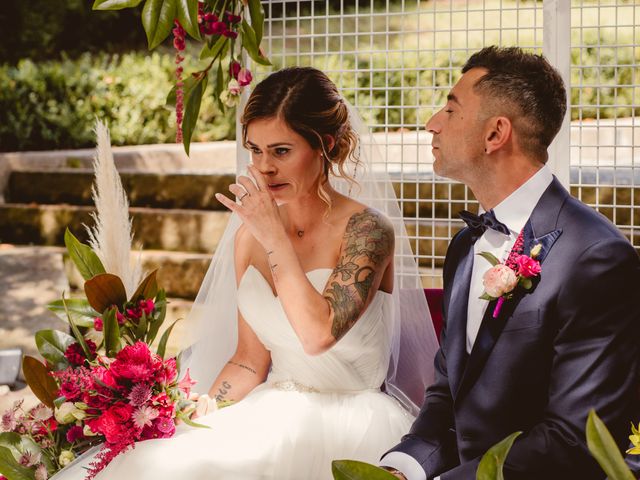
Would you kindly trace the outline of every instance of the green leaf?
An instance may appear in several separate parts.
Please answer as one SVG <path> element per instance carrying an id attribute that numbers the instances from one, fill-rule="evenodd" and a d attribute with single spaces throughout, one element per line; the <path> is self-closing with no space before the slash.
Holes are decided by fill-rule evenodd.
<path id="1" fill-rule="evenodd" d="M 183 145 L 188 156 L 189 152 L 192 135 L 196 125 L 199 112 L 203 95 L 207 85 L 208 77 L 205 73 L 198 81 L 190 93 L 188 97 L 185 97 L 185 106 L 184 115 L 182 123 L 183 139 Z"/>
<path id="2" fill-rule="evenodd" d="M 175 325 L 181 319 L 178 319 L 173 322 L 167 329 L 163 334 L 160 340 L 157 350 L 157 354 L 164 359 L 165 352 L 167 343 L 172 330 Z"/>
<path id="3" fill-rule="evenodd" d="M 71 327 L 72 332 L 76 340 L 80 345 L 86 358 L 90 358 L 91 354 L 83 335 L 80 331 L 78 327 L 70 314 L 68 310 L 67 304 L 67 300 L 63 296 L 62 300 L 65 311 L 67 315 L 67 320 Z"/>
<path id="4" fill-rule="evenodd" d="M 29 386 L 38 399 L 48 407 L 53 408 L 54 401 L 57 396 L 58 387 L 54 379 L 50 376 L 49 371 L 45 365 L 37 359 L 33 357 L 25 355 L 22 363 L 23 373 L 26 381 Z"/>
<path id="5" fill-rule="evenodd" d="M 249 8 L 251 23 L 251 25 L 255 33 L 256 46 L 259 46 L 261 42 L 263 34 L 264 16 L 264 10 L 260 1 L 261 0 L 249 0 Z"/>
<path id="6" fill-rule="evenodd" d="M 121 343 L 120 340 L 120 332 L 119 325 L 117 321 L 116 308 L 111 308 L 103 315 L 103 329 L 105 349 L 107 356 L 113 358 L 120 350 Z"/>
<path id="7" fill-rule="evenodd" d="M 270 66 L 271 64 L 268 59 L 264 57 L 260 54 L 255 32 L 251 26 L 244 19 L 241 24 L 242 34 L 243 32 L 242 41 L 243 46 L 247 51 L 248 55 L 257 63 L 262 64 L 260 65 Z"/>
<path id="8" fill-rule="evenodd" d="M 486 251 L 478 254 L 479 255 L 486 259 L 492 266 L 494 266 L 500 263 L 500 262 L 497 257 L 491 253 Z"/>
<path id="9" fill-rule="evenodd" d="M 225 107 L 223 103 L 220 98 L 220 94 L 224 89 L 224 74 L 221 60 L 218 65 L 216 77 L 216 81 L 214 89 L 214 96 L 217 102 L 219 109 L 223 112 L 225 111 Z"/>
<path id="10" fill-rule="evenodd" d="M 135 333 L 136 339 L 140 340 L 145 341 L 144 337 L 146 333 L 148 324 L 148 320 L 146 314 L 143 312 L 135 329 Z"/>
<path id="11" fill-rule="evenodd" d="M 165 291 L 161 289 L 156 296 L 155 302 L 155 306 L 158 313 L 157 318 L 151 320 L 148 334 L 147 343 L 152 344 L 156 337 L 159 330 L 161 326 L 164 322 L 166 315 L 166 295 Z"/>
<path id="12" fill-rule="evenodd" d="M 42 356 L 52 365 L 55 370 L 61 370 L 68 367 L 69 363 L 64 354 L 69 345 L 75 342 L 75 338 L 63 332 L 56 330 L 40 330 L 35 335 L 35 339 L 38 350 Z"/>
<path id="13" fill-rule="evenodd" d="M 177 10 L 176 0 L 147 0 L 142 11 L 142 21 L 147 37 L 149 50 L 153 49 L 165 40 L 172 30 L 174 25 L 174 20 L 176 16 Z"/>
<path id="14" fill-rule="evenodd" d="M 202 60 L 208 58 L 216 58 L 221 52 L 226 43 L 230 40 L 222 34 L 210 48 L 206 43 L 202 49 L 200 53 L 200 59 Z"/>
<path id="15" fill-rule="evenodd" d="M 35 454 L 41 453 L 40 460 L 50 471 L 54 468 L 49 456 L 43 453 L 43 449 L 30 437 L 26 435 L 22 435 L 12 432 L 0 433 L 0 446 L 8 448 L 15 458 L 20 458 L 23 452 L 29 451 Z"/>
<path id="16" fill-rule="evenodd" d="M 158 286 L 156 277 L 157 275 L 157 269 L 150 272 L 147 276 L 140 284 L 132 296 L 129 301 L 134 302 L 140 299 L 148 299 L 153 298 L 157 295 L 158 291 Z"/>
<path id="17" fill-rule="evenodd" d="M 181 419 L 184 423 L 192 427 L 201 428 L 211 428 L 210 426 L 197 423 L 193 421 L 186 415 L 181 412 L 178 412 L 176 416 Z"/>
<path id="18" fill-rule="evenodd" d="M 397 480 L 397 477 L 385 470 L 376 466 L 363 462 L 351 460 L 334 460 L 332 463 L 332 472 L 335 480 Z"/>
<path id="19" fill-rule="evenodd" d="M 9 480 L 34 480 L 35 476 L 35 469 L 24 467 L 18 463 L 8 447 L 0 447 L 0 473 L 5 476 Z"/>
<path id="20" fill-rule="evenodd" d="M 95 252 L 87 245 L 80 243 L 67 227 L 64 237 L 65 245 L 71 259 L 78 269 L 84 280 L 88 280 L 98 274 L 105 273 L 105 269 L 101 261 Z"/>
<path id="21" fill-rule="evenodd" d="M 68 313 L 76 324 L 82 327 L 93 327 L 95 317 L 99 316 L 99 313 L 94 310 L 86 299 L 80 298 L 72 298 L 65 301 L 67 307 L 66 311 L 62 300 L 57 300 L 48 304 L 46 307 L 64 321 L 68 321 L 67 310 Z"/>
<path id="22" fill-rule="evenodd" d="M 96 276 L 84 283 L 84 288 L 89 304 L 98 312 L 102 312 L 113 305 L 121 306 L 127 301 L 126 291 L 121 279 L 115 275 L 106 273 Z"/>
<path id="23" fill-rule="evenodd" d="M 593 457 L 595 458 L 610 480 L 634 480 L 635 478 L 625 463 L 622 455 L 615 441 L 605 425 L 593 409 L 589 411 L 586 427 L 587 446 Z"/>
<path id="24" fill-rule="evenodd" d="M 142 0 L 95 0 L 92 9 L 95 10 L 118 10 L 126 8 L 130 8 L 138 6 Z"/>
<path id="25" fill-rule="evenodd" d="M 489 295 L 488 293 L 484 292 L 479 298 L 479 299 L 491 301 L 495 300 L 496 298 Z"/>
<path id="26" fill-rule="evenodd" d="M 509 451 L 514 441 L 522 432 L 515 432 L 493 446 L 484 454 L 479 464 L 476 474 L 476 480 L 504 480 L 503 471 L 502 472 L 503 466 Z"/>
<path id="27" fill-rule="evenodd" d="M 176 6 L 177 10 L 177 16 L 180 23 L 187 33 L 192 37 L 197 40 L 201 39 L 198 23 L 198 0 L 177 0 Z"/>

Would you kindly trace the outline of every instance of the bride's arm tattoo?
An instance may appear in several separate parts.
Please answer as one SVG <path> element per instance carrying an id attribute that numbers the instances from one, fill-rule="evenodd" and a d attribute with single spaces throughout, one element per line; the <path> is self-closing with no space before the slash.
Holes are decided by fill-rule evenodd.
<path id="1" fill-rule="evenodd" d="M 232 400 L 225 397 L 229 391 L 232 387 L 230 383 L 229 382 L 225 380 L 226 381 L 222 381 L 222 383 L 218 390 L 217 394 L 215 395 L 215 399 L 218 403 L 219 402 L 227 400 Z"/>
<path id="2" fill-rule="evenodd" d="M 332 328 L 332 334 L 337 341 L 353 326 L 360 315 L 369 296 L 376 275 L 380 267 L 391 254 L 393 250 L 394 240 L 394 233 L 392 225 L 383 215 L 373 209 L 367 209 L 363 212 L 355 214 L 350 218 L 343 238 L 342 249 L 338 263 L 329 281 L 329 285 L 324 294 L 334 313 Z"/>
<path id="3" fill-rule="evenodd" d="M 227 363 L 241 368 L 246 370 L 254 374 L 254 375 L 258 373 L 253 369 L 243 364 L 238 363 L 233 361 L 228 361 Z"/>

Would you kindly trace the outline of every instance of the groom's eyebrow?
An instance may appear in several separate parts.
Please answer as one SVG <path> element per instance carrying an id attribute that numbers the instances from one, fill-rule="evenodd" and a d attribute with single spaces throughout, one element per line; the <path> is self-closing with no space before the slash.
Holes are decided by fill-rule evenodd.
<path id="1" fill-rule="evenodd" d="M 447 100 L 450 101 L 452 101 L 458 104 L 459 105 L 461 105 L 459 100 L 456 96 L 455 94 L 451 93 L 450 92 L 447 96 Z"/>

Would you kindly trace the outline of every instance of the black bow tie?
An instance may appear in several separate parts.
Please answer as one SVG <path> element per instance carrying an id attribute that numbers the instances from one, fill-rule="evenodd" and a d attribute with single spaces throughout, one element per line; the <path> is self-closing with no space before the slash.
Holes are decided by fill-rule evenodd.
<path id="1" fill-rule="evenodd" d="M 477 215 L 465 210 L 461 210 L 458 214 L 468 226 L 471 232 L 474 243 L 479 237 L 483 235 L 487 228 L 497 231 L 506 235 L 510 234 L 508 227 L 497 219 L 492 209 L 480 215 Z"/>

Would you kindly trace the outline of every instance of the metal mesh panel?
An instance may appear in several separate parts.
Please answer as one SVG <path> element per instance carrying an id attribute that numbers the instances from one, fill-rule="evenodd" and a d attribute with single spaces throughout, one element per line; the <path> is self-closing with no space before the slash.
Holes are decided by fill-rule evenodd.
<path id="1" fill-rule="evenodd" d="M 557 23 L 548 22 L 543 30 L 543 11 L 552 1 L 499 0 L 369 1 L 290 1 L 273 0 L 263 2 L 266 14 L 264 47 L 276 67 L 306 65 L 322 69 L 332 78 L 349 101 L 356 106 L 376 138 L 384 158 L 382 166 L 393 178 L 413 248 L 422 269 L 424 286 L 440 286 L 441 267 L 449 240 L 462 225 L 455 213 L 464 208 L 475 209 L 473 196 L 467 187 L 433 175 L 429 136 L 424 129 L 425 121 L 442 106 L 450 88 L 460 76 L 460 68 L 471 53 L 487 45 L 516 45 L 542 54 L 543 38 Z M 571 4 L 571 61 L 572 104 L 571 151 L 571 184 L 574 195 L 608 215 L 639 246 L 634 221 L 640 213 L 633 158 L 638 155 L 634 113 L 638 100 L 636 76 L 638 71 L 640 8 L 625 0 L 588 2 L 573 0 Z M 270 70 L 255 66 L 259 78 Z M 568 159 L 560 159 L 562 168 L 568 168 Z"/>
<path id="2" fill-rule="evenodd" d="M 640 133 L 635 116 L 640 102 L 639 80 L 640 44 L 640 9 L 634 2 L 620 1 L 573 1 L 571 14 L 572 102 L 570 111 L 572 120 L 571 137 L 571 190 L 573 195 L 595 208 L 613 221 L 639 250 L 640 244 L 638 225 L 640 218 L 640 191 L 636 188 L 640 181 L 640 170 L 636 167 L 640 157 Z"/>

